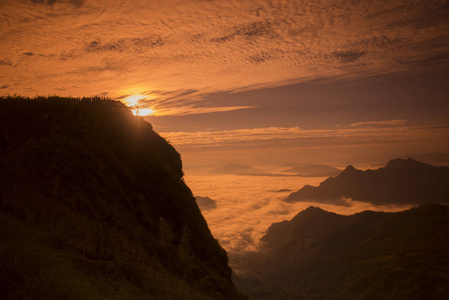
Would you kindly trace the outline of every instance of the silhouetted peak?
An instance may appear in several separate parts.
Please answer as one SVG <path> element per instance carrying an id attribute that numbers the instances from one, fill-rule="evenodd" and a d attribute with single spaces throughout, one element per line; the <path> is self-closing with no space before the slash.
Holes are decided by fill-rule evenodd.
<path id="1" fill-rule="evenodd" d="M 312 199 L 320 203 L 331 203 L 335 205 L 349 206 L 349 202 L 344 199 L 350 198 L 354 200 L 378 204 L 397 203 L 407 203 L 422 204 L 432 202 L 449 203 L 449 187 L 446 182 L 449 182 L 449 168 L 440 166 L 440 167 L 417 161 L 411 158 L 406 159 L 396 158 L 389 161 L 386 166 L 373 170 L 363 170 L 355 169 L 352 165 L 348 165 L 336 178 L 328 178 L 316 187 L 309 186 L 305 186 L 297 192 L 293 192 L 287 197 L 286 201 L 291 202 L 299 201 L 308 202 Z"/>
<path id="2" fill-rule="evenodd" d="M 351 165 L 348 165 L 341 173 L 340 175 L 345 174 L 351 174 L 357 171 L 359 171 Z"/>
<path id="3" fill-rule="evenodd" d="M 387 164 L 386 167 L 399 167 L 404 166 L 410 164 L 411 161 L 414 161 L 410 158 L 406 159 L 396 158 L 395 159 L 391 159 Z"/>
<path id="4" fill-rule="evenodd" d="M 330 213 L 318 207 L 313 206 L 309 206 L 308 208 L 300 212 L 297 216 L 315 216 L 322 215 Z"/>
<path id="5" fill-rule="evenodd" d="M 385 167 L 385 168 L 389 169 L 398 168 L 417 167 L 432 166 L 421 162 L 419 162 L 411 158 L 405 159 L 397 158 L 389 161 Z"/>
<path id="6" fill-rule="evenodd" d="M 327 212 L 318 207 L 312 206 L 310 206 L 304 210 L 301 211 L 292 219 L 289 221 L 295 222 L 299 220 L 303 220 L 304 218 L 308 219 L 308 218 L 312 217 L 326 213 Z"/>
<path id="7" fill-rule="evenodd" d="M 324 212 L 324 210 L 319 207 L 311 206 L 308 207 L 308 208 L 303 211 L 304 212 L 309 212 L 307 213 L 314 212 Z"/>
<path id="8" fill-rule="evenodd" d="M 345 169 L 345 171 L 352 171 L 356 170 L 352 165 L 348 165 Z"/>

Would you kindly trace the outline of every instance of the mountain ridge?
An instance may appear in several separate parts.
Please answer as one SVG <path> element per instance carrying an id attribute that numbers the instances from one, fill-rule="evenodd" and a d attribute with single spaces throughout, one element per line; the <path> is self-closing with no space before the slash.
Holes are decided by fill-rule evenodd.
<path id="1" fill-rule="evenodd" d="M 438 167 L 427 164 L 411 159 L 403 159 L 397 158 L 391 160 L 383 167 L 373 170 L 358 170 L 349 164 L 337 177 L 331 177 L 320 183 L 318 187 L 306 186 L 299 190 L 290 194 L 285 200 L 292 202 L 296 201 L 317 202 L 341 205 L 348 203 L 340 200 L 349 199 L 376 204 L 423 204 L 432 202 L 449 203 L 449 168 L 445 167 Z"/>
<path id="2" fill-rule="evenodd" d="M 260 252 L 243 254 L 232 258 L 233 263 L 240 266 L 234 280 L 239 288 L 249 295 L 259 299 L 338 299 L 445 299 L 449 294 L 449 257 L 447 251 L 449 244 L 446 237 L 449 233 L 449 206 L 434 204 L 428 204 L 408 210 L 392 213 L 366 211 L 347 216 L 334 214 L 323 210 L 309 207 L 288 221 L 273 224 L 262 239 L 263 245 Z"/>

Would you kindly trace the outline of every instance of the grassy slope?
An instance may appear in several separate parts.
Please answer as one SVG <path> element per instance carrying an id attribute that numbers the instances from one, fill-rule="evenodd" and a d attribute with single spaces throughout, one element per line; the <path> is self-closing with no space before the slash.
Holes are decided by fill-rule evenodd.
<path id="1" fill-rule="evenodd" d="M 10 245 L 1 248 L 3 270 L 13 270 L 1 274 L 1 283 L 7 293 L 3 298 L 28 295 L 40 286 L 41 299 L 70 297 L 74 298 L 179 299 L 239 298 L 231 280 L 231 271 L 227 264 L 227 255 L 212 236 L 189 189 L 183 182 L 180 156 L 167 142 L 152 130 L 151 125 L 136 118 L 121 103 L 97 99 L 80 100 L 56 98 L 22 99 L 0 99 L 0 126 L 3 142 L 0 154 L 0 207 L 2 211 L 2 234 Z M 62 274 L 67 274 L 67 279 L 60 280 Z"/>

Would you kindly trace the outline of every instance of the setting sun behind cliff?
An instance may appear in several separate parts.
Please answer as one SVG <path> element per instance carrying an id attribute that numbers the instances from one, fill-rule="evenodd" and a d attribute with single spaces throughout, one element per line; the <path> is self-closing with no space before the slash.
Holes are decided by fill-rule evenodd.
<path id="1" fill-rule="evenodd" d="M 145 116 L 153 115 L 155 113 L 153 109 L 149 108 L 138 108 L 140 109 L 134 108 L 136 109 L 132 109 L 132 111 L 134 115 Z"/>
<path id="2" fill-rule="evenodd" d="M 146 116 L 153 115 L 155 112 L 152 108 L 146 107 L 141 106 L 140 100 L 146 100 L 148 97 L 144 95 L 136 94 L 126 97 L 123 101 L 126 105 L 132 109 L 132 113 L 137 116 Z"/>

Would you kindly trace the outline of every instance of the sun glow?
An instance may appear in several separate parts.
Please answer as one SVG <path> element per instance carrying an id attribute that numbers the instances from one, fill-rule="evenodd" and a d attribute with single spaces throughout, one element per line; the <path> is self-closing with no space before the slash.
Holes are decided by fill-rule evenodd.
<path id="1" fill-rule="evenodd" d="M 129 96 L 123 100 L 126 105 L 131 107 L 132 106 L 138 105 L 139 101 L 147 98 L 146 96 L 142 95 L 132 95 L 130 96 Z"/>
<path id="2" fill-rule="evenodd" d="M 127 97 L 122 101 L 130 108 L 131 108 L 133 114 L 137 116 L 145 116 L 152 115 L 156 112 L 151 108 L 142 106 L 140 102 L 149 98 L 148 96 L 139 94 L 135 94 Z"/>
<path id="3" fill-rule="evenodd" d="M 133 108 L 132 111 L 133 114 L 137 116 L 145 116 L 152 115 L 156 112 L 153 109 L 149 108 Z"/>

